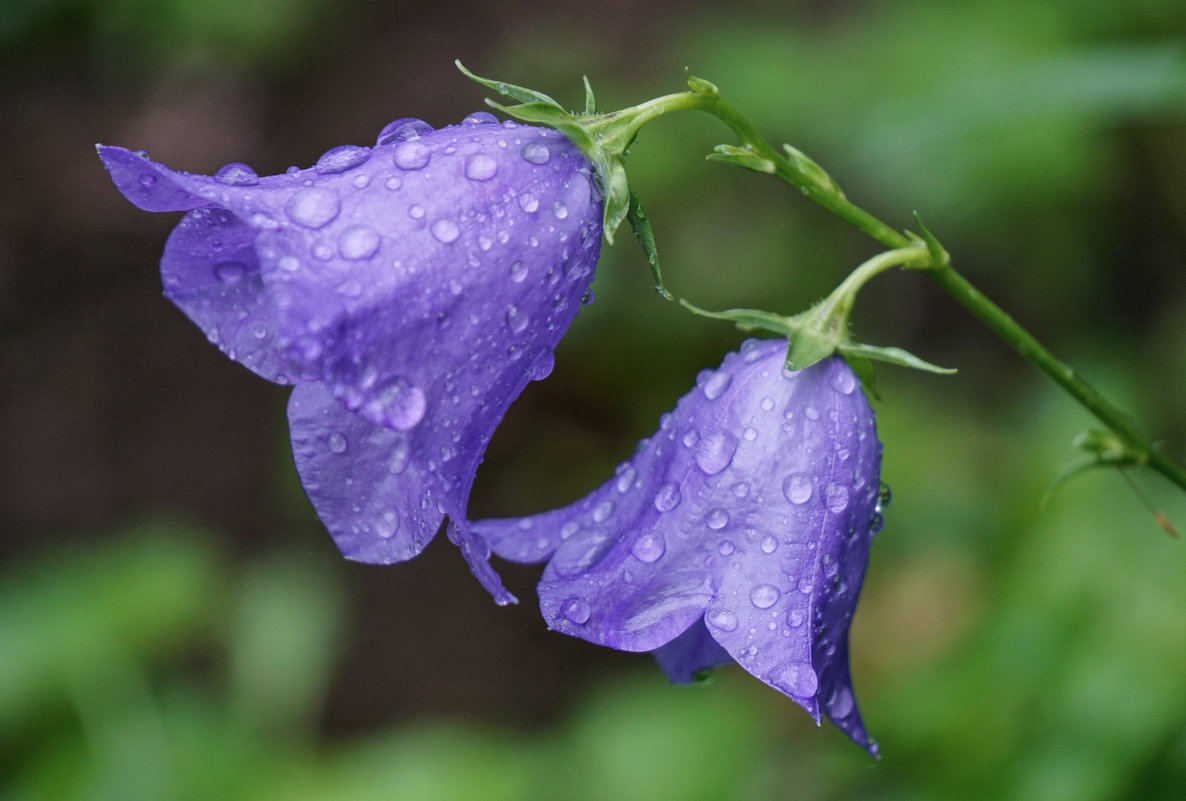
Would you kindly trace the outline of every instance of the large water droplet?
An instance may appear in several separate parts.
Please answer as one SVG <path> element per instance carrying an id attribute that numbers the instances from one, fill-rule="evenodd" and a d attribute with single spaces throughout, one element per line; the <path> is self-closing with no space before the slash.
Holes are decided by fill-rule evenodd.
<path id="1" fill-rule="evenodd" d="M 837 685 L 831 694 L 826 704 L 826 710 L 829 716 L 833 719 L 841 719 L 848 716 L 852 712 L 854 705 L 854 700 L 851 691 L 846 687 L 842 685 Z"/>
<path id="2" fill-rule="evenodd" d="M 807 663 L 792 663 L 783 668 L 779 677 L 781 685 L 793 696 L 810 698 L 814 696 L 818 688 L 818 678 L 814 670 Z"/>
<path id="3" fill-rule="evenodd" d="M 592 517 L 595 522 L 603 522 L 612 514 L 614 507 L 613 501 L 602 501 L 593 511 Z"/>
<path id="4" fill-rule="evenodd" d="M 591 616 L 591 608 L 589 604 L 583 600 L 578 598 L 570 598 L 561 605 L 561 615 L 567 620 L 578 625 L 582 625 L 586 623 Z"/>
<path id="5" fill-rule="evenodd" d="M 664 555 L 666 546 L 663 536 L 656 532 L 646 532 L 636 540 L 631 549 L 634 556 L 640 561 L 646 563 L 653 563 Z"/>
<path id="6" fill-rule="evenodd" d="M 807 475 L 802 473 L 790 474 L 784 479 L 782 487 L 784 496 L 792 503 L 799 504 L 807 502 L 812 494 L 812 479 Z"/>
<path id="7" fill-rule="evenodd" d="M 251 186 L 259 183 L 259 178 L 253 169 L 244 163 L 231 162 L 223 166 L 215 173 L 214 178 L 219 183 L 230 186 Z"/>
<path id="8" fill-rule="evenodd" d="M 483 111 L 468 114 L 460 123 L 464 126 L 473 126 L 487 124 L 497 124 L 498 120 L 493 114 Z"/>
<path id="9" fill-rule="evenodd" d="M 512 305 L 507 310 L 505 319 L 508 327 L 513 333 L 518 334 L 523 332 L 527 327 L 529 320 L 528 315 Z"/>
<path id="10" fill-rule="evenodd" d="M 414 428 L 424 418 L 427 408 L 427 399 L 425 393 L 405 378 L 396 376 L 378 385 L 365 402 L 362 408 L 370 417 L 398 430 L 404 431 Z"/>
<path id="11" fill-rule="evenodd" d="M 719 530 L 728 525 L 729 519 L 729 513 L 720 507 L 711 511 L 706 517 L 705 522 L 708 528 L 715 530 Z"/>
<path id="12" fill-rule="evenodd" d="M 730 632 L 736 629 L 738 625 L 737 617 L 730 611 L 722 609 L 709 611 L 706 615 L 706 619 L 709 624 L 718 629 L 725 632 Z"/>
<path id="13" fill-rule="evenodd" d="M 579 537 L 574 536 L 560 543 L 548 567 L 561 578 L 570 578 L 583 572 L 599 562 L 613 546 L 616 540 L 603 531 L 590 531 Z"/>
<path id="14" fill-rule="evenodd" d="M 460 228 L 452 219 L 442 218 L 433 222 L 430 228 L 433 237 L 444 244 L 449 244 L 457 240 L 460 234 Z"/>
<path id="15" fill-rule="evenodd" d="M 322 154 L 315 166 L 315 171 L 320 174 L 338 174 L 359 166 L 368 160 L 370 156 L 370 148 L 352 145 L 343 145 L 331 149 Z"/>
<path id="16" fill-rule="evenodd" d="M 553 351 L 548 350 L 544 350 L 539 355 L 531 368 L 528 380 L 539 381 L 548 377 L 554 368 L 555 362 Z"/>
<path id="17" fill-rule="evenodd" d="M 431 151 L 428 146 L 416 140 L 401 141 L 396 147 L 393 154 L 393 162 L 396 167 L 409 171 L 422 169 L 428 164 L 431 157 Z"/>
<path id="18" fill-rule="evenodd" d="M 824 497 L 826 506 L 829 511 L 836 513 L 842 512 L 848 506 L 849 498 L 849 492 L 847 488 L 839 484 L 831 484 L 826 488 Z"/>
<path id="19" fill-rule="evenodd" d="M 387 510 L 383 513 L 374 525 L 376 533 L 382 538 L 391 538 L 397 532 L 399 525 L 399 520 L 394 511 Z"/>
<path id="20" fill-rule="evenodd" d="M 376 141 L 379 146 L 388 145 L 416 138 L 433 131 L 432 126 L 422 120 L 414 118 L 400 118 L 389 123 L 381 129 Z"/>
<path id="21" fill-rule="evenodd" d="M 488 181 L 496 175 L 498 170 L 498 162 L 490 156 L 483 153 L 471 155 L 466 164 L 465 175 L 468 179 L 476 181 Z"/>
<path id="22" fill-rule="evenodd" d="M 750 599 L 752 604 L 759 609 L 767 609 L 774 605 L 779 599 L 781 595 L 780 589 L 770 584 L 758 584 L 753 587 L 750 592 Z"/>
<path id="23" fill-rule="evenodd" d="M 718 371 L 709 377 L 703 386 L 703 391 L 706 397 L 710 400 L 714 400 L 727 390 L 731 383 L 733 377 L 729 373 L 722 371 Z"/>
<path id="24" fill-rule="evenodd" d="M 348 442 L 345 436 L 337 432 L 330 434 L 327 440 L 328 449 L 335 454 L 342 454 L 347 450 Z"/>
<path id="25" fill-rule="evenodd" d="M 533 195 L 529 193 L 523 193 L 518 196 L 517 201 L 521 209 L 526 212 L 532 213 L 538 210 L 539 206 L 539 200 Z"/>
<path id="26" fill-rule="evenodd" d="M 706 437 L 698 443 L 695 449 L 694 456 L 696 462 L 701 471 L 710 476 L 717 475 L 730 465 L 739 443 L 737 438 L 731 432 L 721 430 Z"/>
<path id="27" fill-rule="evenodd" d="M 804 623 L 804 616 L 800 610 L 792 609 L 787 614 L 787 623 L 792 628 L 798 628 Z"/>
<path id="28" fill-rule="evenodd" d="M 835 371 L 831 382 L 834 389 L 845 395 L 850 394 L 854 391 L 856 384 L 856 380 L 852 372 L 843 364 L 837 363 L 834 369 Z"/>
<path id="29" fill-rule="evenodd" d="M 548 147 L 544 143 L 536 141 L 537 142 L 530 142 L 521 148 L 521 156 L 530 163 L 541 165 L 547 162 L 551 156 Z"/>
<path id="30" fill-rule="evenodd" d="M 215 277 L 220 283 L 227 284 L 234 284 L 239 282 L 244 276 L 247 270 L 246 266 L 241 262 L 237 261 L 224 261 L 216 264 L 214 268 L 214 273 Z"/>
<path id="31" fill-rule="evenodd" d="M 761 541 L 760 548 L 764 554 L 772 554 L 778 547 L 778 541 L 773 535 L 766 535 Z"/>
<path id="32" fill-rule="evenodd" d="M 655 507 L 659 512 L 664 513 L 674 509 L 681 503 L 681 494 L 678 485 L 672 482 L 662 484 L 654 498 L 653 503 Z"/>
<path id="33" fill-rule="evenodd" d="M 309 229 L 319 229 L 335 219 L 340 211 L 340 203 L 337 193 L 330 189 L 322 187 L 308 187 L 299 190 L 290 197 L 285 206 L 285 213 L 294 222 Z"/>
<path id="34" fill-rule="evenodd" d="M 373 229 L 364 225 L 355 225 L 344 229 L 339 236 L 337 244 L 340 257 L 350 260 L 362 260 L 370 258 L 378 251 L 381 241 L 380 235 Z"/>

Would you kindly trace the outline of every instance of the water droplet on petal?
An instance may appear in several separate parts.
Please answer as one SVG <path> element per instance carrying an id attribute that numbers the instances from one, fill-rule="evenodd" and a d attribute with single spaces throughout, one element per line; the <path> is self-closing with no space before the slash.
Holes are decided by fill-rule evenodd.
<path id="1" fill-rule="evenodd" d="M 681 493 L 677 484 L 669 482 L 661 486 L 654 497 L 653 504 L 659 512 L 665 513 L 674 509 L 681 503 Z"/>
<path id="2" fill-rule="evenodd" d="M 528 324 L 528 315 L 512 305 L 507 310 L 505 319 L 508 327 L 513 333 L 518 334 L 523 332 L 526 328 Z"/>
<path id="3" fill-rule="evenodd" d="M 599 523 L 604 521 L 612 514 L 614 507 L 613 502 L 608 500 L 599 504 L 594 510 L 592 514 L 592 517 L 594 521 Z"/>
<path id="4" fill-rule="evenodd" d="M 247 269 L 243 263 L 238 261 L 224 261 L 216 264 L 214 268 L 214 275 L 219 282 L 225 284 L 234 284 L 240 281 L 246 273 Z"/>
<path id="5" fill-rule="evenodd" d="M 813 697 L 818 689 L 818 678 L 814 670 L 807 663 L 793 663 L 783 668 L 779 677 L 781 683 L 793 696 L 802 697 Z"/>
<path id="6" fill-rule="evenodd" d="M 575 521 L 569 521 L 562 526 L 559 532 L 561 540 L 566 540 L 568 539 L 579 530 L 579 524 Z"/>
<path id="7" fill-rule="evenodd" d="M 539 201 L 533 194 L 525 193 L 518 196 L 517 202 L 522 210 L 529 213 L 533 213 L 538 210 L 539 205 Z"/>
<path id="8" fill-rule="evenodd" d="M 753 605 L 759 609 L 766 609 L 771 607 L 779 600 L 781 593 L 779 589 L 773 585 L 769 584 L 758 584 L 753 587 L 750 592 L 750 599 Z"/>
<path id="9" fill-rule="evenodd" d="M 729 523 L 729 514 L 724 509 L 718 508 L 711 511 L 706 517 L 705 522 L 708 528 L 715 530 L 723 529 Z"/>
<path id="10" fill-rule="evenodd" d="M 706 619 L 709 624 L 718 629 L 725 632 L 729 632 L 733 631 L 737 628 L 738 622 L 737 617 L 732 613 L 727 610 L 718 609 L 710 611 L 706 615 Z"/>
<path id="11" fill-rule="evenodd" d="M 879 484 L 876 506 L 876 511 L 880 512 L 890 505 L 892 498 L 892 493 L 890 487 L 886 482 L 882 481 Z"/>
<path id="12" fill-rule="evenodd" d="M 245 164 L 234 162 L 222 166 L 215 174 L 214 179 L 219 183 L 230 186 L 251 186 L 259 183 L 259 178 L 253 169 Z"/>
<path id="13" fill-rule="evenodd" d="M 454 221 L 446 218 L 442 218 L 433 222 L 430 228 L 433 237 L 445 245 L 454 242 L 460 236 L 460 228 Z"/>
<path id="14" fill-rule="evenodd" d="M 340 211 L 340 203 L 337 193 L 330 189 L 321 187 L 308 187 L 299 190 L 290 197 L 285 206 L 285 213 L 294 222 L 309 229 L 319 229 L 337 217 Z"/>
<path id="15" fill-rule="evenodd" d="M 385 186 L 388 190 L 395 191 L 402 187 L 402 179 L 397 176 L 390 176 L 385 182 Z"/>
<path id="16" fill-rule="evenodd" d="M 371 258 L 378 251 L 381 241 L 381 237 L 374 229 L 364 225 L 355 225 L 344 229 L 339 236 L 337 244 L 340 257 L 350 260 L 362 260 Z"/>
<path id="17" fill-rule="evenodd" d="M 528 273 L 528 269 L 522 262 L 516 261 L 510 266 L 510 276 L 513 282 L 519 283 L 525 280 Z"/>
<path id="18" fill-rule="evenodd" d="M 483 153 L 478 153 L 471 156 L 467 161 L 464 174 L 469 179 L 475 181 L 487 181 L 493 178 L 498 170 L 498 162 L 490 156 Z"/>
<path id="19" fill-rule="evenodd" d="M 374 419 L 383 421 L 386 425 L 401 431 L 412 429 L 421 422 L 427 410 L 427 399 L 425 393 L 405 378 L 397 376 L 378 385 L 364 404 L 362 409 Z"/>
<path id="20" fill-rule="evenodd" d="M 856 384 L 856 380 L 853 374 L 848 368 L 841 364 L 836 367 L 831 383 L 834 389 L 841 393 L 846 395 L 850 394 L 854 391 Z"/>
<path id="21" fill-rule="evenodd" d="M 835 513 L 841 512 L 848 506 L 849 498 L 849 492 L 847 488 L 842 485 L 836 484 L 830 484 L 825 491 L 825 504 L 828 510 Z"/>
<path id="22" fill-rule="evenodd" d="M 723 556 L 728 556 L 734 553 L 736 549 L 735 545 L 731 540 L 725 539 L 718 544 L 718 552 Z"/>
<path id="23" fill-rule="evenodd" d="M 763 397 L 760 402 L 760 406 L 763 411 L 770 411 L 774 409 L 775 403 L 773 399 L 769 397 Z"/>
<path id="24" fill-rule="evenodd" d="M 431 151 L 427 145 L 415 140 L 401 141 L 396 147 L 393 154 L 393 162 L 396 167 L 408 171 L 418 170 L 423 168 L 428 164 L 431 157 Z"/>
<path id="25" fill-rule="evenodd" d="M 683 435 L 682 440 L 683 444 L 687 447 L 692 447 L 700 440 L 699 432 L 694 428 L 689 430 Z"/>
<path id="26" fill-rule="evenodd" d="M 841 719 L 848 716 L 852 712 L 854 705 L 854 700 L 851 691 L 846 687 L 842 685 L 837 685 L 831 694 L 829 699 L 826 704 L 826 708 L 830 717 L 834 719 Z"/>
<path id="27" fill-rule="evenodd" d="M 330 434 L 327 440 L 327 445 L 330 451 L 336 454 L 342 454 L 347 450 L 348 444 L 346 437 L 339 433 L 335 432 Z"/>
<path id="28" fill-rule="evenodd" d="M 802 625 L 804 621 L 803 613 L 796 609 L 792 609 L 787 614 L 787 623 L 792 628 L 796 628 Z"/>
<path id="29" fill-rule="evenodd" d="M 633 484 L 637 476 L 637 472 L 633 466 L 627 466 L 617 477 L 616 484 L 616 488 L 619 493 L 623 494 L 627 493 Z"/>
<path id="30" fill-rule="evenodd" d="M 784 479 L 782 487 L 784 496 L 793 504 L 802 504 L 809 500 L 812 493 L 812 481 L 810 477 L 802 473 L 790 474 Z"/>
<path id="31" fill-rule="evenodd" d="M 493 114 L 484 111 L 480 111 L 469 114 L 462 120 L 461 124 L 465 126 L 471 126 L 487 124 L 497 124 L 498 120 Z"/>
<path id="32" fill-rule="evenodd" d="M 719 371 L 710 376 L 703 386 L 703 391 L 706 397 L 710 400 L 714 400 L 727 390 L 731 383 L 732 379 L 731 374 L 721 371 Z"/>
<path id="33" fill-rule="evenodd" d="M 565 219 L 568 215 L 568 210 L 566 206 L 558 200 L 553 205 L 552 211 L 554 216 L 558 219 Z"/>
<path id="34" fill-rule="evenodd" d="M 521 148 L 521 156 L 529 162 L 537 165 L 541 165 L 547 162 L 551 156 L 547 145 L 541 142 L 530 142 Z"/>
<path id="35" fill-rule="evenodd" d="M 731 433 L 727 431 L 718 431 L 705 438 L 697 444 L 694 454 L 695 461 L 702 472 L 709 476 L 717 475 L 730 465 L 739 443 L 737 438 Z"/>
<path id="36" fill-rule="evenodd" d="M 578 598 L 570 598 L 563 603 L 561 607 L 561 615 L 567 620 L 578 625 L 583 625 L 588 621 L 591 615 L 591 608 L 589 604 L 583 600 Z"/>
<path id="37" fill-rule="evenodd" d="M 375 522 L 374 527 L 377 534 L 383 538 L 391 538 L 397 532 L 399 525 L 399 519 L 393 511 L 388 510 Z"/>
<path id="38" fill-rule="evenodd" d="M 653 563 L 664 555 L 666 548 L 666 544 L 662 536 L 656 532 L 646 532 L 636 540 L 631 549 L 634 556 L 640 561 L 646 563 Z"/>
<path id="39" fill-rule="evenodd" d="M 388 463 L 388 468 L 392 474 L 398 475 L 402 473 L 406 468 L 410 460 L 410 446 L 406 440 L 401 440 L 392 448 Z"/>
<path id="40" fill-rule="evenodd" d="M 376 141 L 379 146 L 388 145 L 412 139 L 430 133 L 434 130 L 432 126 L 422 120 L 414 118 L 400 118 L 389 123 L 381 129 Z"/>
<path id="41" fill-rule="evenodd" d="M 370 148 L 352 145 L 343 145 L 331 149 L 322 154 L 315 166 L 315 171 L 319 174 L 338 174 L 354 168 L 366 162 L 370 156 Z"/>
<path id="42" fill-rule="evenodd" d="M 139 182 L 146 187 L 152 187 L 157 181 L 157 176 L 151 173 L 142 173 L 139 177 Z"/>

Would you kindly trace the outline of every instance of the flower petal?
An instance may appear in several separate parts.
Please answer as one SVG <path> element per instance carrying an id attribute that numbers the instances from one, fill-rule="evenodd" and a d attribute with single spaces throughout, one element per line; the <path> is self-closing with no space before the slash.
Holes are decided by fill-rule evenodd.
<path id="1" fill-rule="evenodd" d="M 734 659 L 712 637 L 701 620 L 695 623 L 675 639 L 653 651 L 655 659 L 670 681 L 677 683 L 690 683 L 697 680 L 698 674 L 716 667 L 731 663 Z"/>
<path id="2" fill-rule="evenodd" d="M 683 674 L 701 644 L 688 628 L 705 625 L 712 638 L 749 672 L 793 698 L 818 720 L 821 707 L 855 742 L 872 749 L 854 704 L 847 666 L 847 633 L 865 567 L 876 500 L 880 454 L 872 414 L 848 366 L 834 358 L 793 374 L 783 369 L 786 341 L 749 342 L 741 353 L 728 356 L 719 371 L 707 372 L 612 480 L 571 506 L 533 517 L 473 524 L 501 556 L 529 562 L 551 555 L 539 587 L 541 608 L 551 628 L 621 650 L 655 650 L 670 643 L 673 669 Z"/>
<path id="3" fill-rule="evenodd" d="M 435 535 L 445 514 L 438 501 L 443 485 L 419 460 L 412 457 L 414 444 L 406 434 L 375 425 L 344 409 L 324 386 L 314 383 L 303 383 L 294 387 L 287 409 L 295 463 L 305 492 L 345 557 L 362 562 L 388 564 L 403 561 L 418 555 Z"/>

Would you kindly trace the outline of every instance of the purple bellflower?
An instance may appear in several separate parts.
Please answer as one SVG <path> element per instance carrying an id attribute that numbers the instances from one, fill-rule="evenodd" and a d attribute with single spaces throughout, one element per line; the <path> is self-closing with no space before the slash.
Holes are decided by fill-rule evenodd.
<path id="1" fill-rule="evenodd" d="M 786 340 L 751 341 L 700 380 L 608 482 L 571 506 L 529 517 L 475 522 L 473 526 L 502 558 L 520 562 L 547 562 L 539 587 L 541 609 L 550 628 L 616 649 L 651 652 L 672 681 L 689 682 L 699 671 L 732 661 L 803 706 L 819 722 L 821 711 L 858 744 L 877 754 L 855 705 L 848 664 L 848 632 L 864 573 L 872 534 L 879 528 L 880 454 L 873 414 L 851 369 L 837 357 L 796 372 L 785 371 Z"/>
<path id="2" fill-rule="evenodd" d="M 399 119 L 383 129 L 374 148 L 347 145 L 327 151 L 312 168 L 261 178 L 243 164 L 229 164 L 210 177 L 175 172 L 139 153 L 102 145 L 97 150 L 117 187 L 131 203 L 148 211 L 188 211 L 169 237 L 160 266 L 166 294 L 229 356 L 270 381 L 296 384 L 289 401 L 289 422 L 295 460 L 305 491 L 345 557 L 384 565 L 410 559 L 425 547 L 448 515 L 450 539 L 460 547 L 473 573 L 501 605 L 514 601 L 488 563 L 490 548 L 467 527 L 465 511 L 475 473 L 495 427 L 528 381 L 542 379 L 552 370 L 553 350 L 587 294 L 600 247 L 602 204 L 589 161 L 557 131 L 504 123 L 481 111 L 455 126 L 435 130 L 419 120 Z"/>

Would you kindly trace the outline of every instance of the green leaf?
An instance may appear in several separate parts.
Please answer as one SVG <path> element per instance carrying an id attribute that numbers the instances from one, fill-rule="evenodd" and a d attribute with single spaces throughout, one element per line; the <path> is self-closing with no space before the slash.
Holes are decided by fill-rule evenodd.
<path id="1" fill-rule="evenodd" d="M 629 223 L 633 232 L 643 249 L 652 272 L 656 292 L 667 301 L 675 300 L 673 296 L 663 283 L 654 235 L 648 218 L 642 205 L 641 201 L 633 190 L 629 190 L 629 205 L 626 219 Z"/>
<path id="2" fill-rule="evenodd" d="M 783 147 L 788 159 L 798 172 L 820 189 L 839 198 L 846 197 L 843 192 L 827 172 L 816 162 L 801 151 L 788 144 L 784 143 Z"/>
<path id="3" fill-rule="evenodd" d="M 687 68 L 685 68 L 687 83 L 690 90 L 695 93 L 702 95 L 715 96 L 719 95 L 718 87 L 714 84 L 706 80 L 693 76 Z"/>
<path id="4" fill-rule="evenodd" d="M 561 108 L 557 102 L 547 95 L 534 90 L 500 81 L 484 78 L 476 75 L 463 66 L 460 60 L 455 60 L 455 65 L 465 76 L 476 82 L 505 96 L 522 103 L 533 103 L 537 102 L 549 104 L 557 108 Z"/>
<path id="5" fill-rule="evenodd" d="M 932 260 L 932 268 L 943 268 L 949 266 L 951 261 L 950 255 L 923 222 L 918 212 L 916 210 L 913 214 L 915 220 L 921 231 L 921 239 L 926 246 Z"/>
<path id="6" fill-rule="evenodd" d="M 684 299 L 680 299 L 680 304 L 685 308 L 694 313 L 708 318 L 724 320 L 732 322 L 743 330 L 763 329 L 788 337 L 792 332 L 791 319 L 767 311 L 750 309 L 732 309 L 716 312 L 703 309 Z"/>
<path id="7" fill-rule="evenodd" d="M 630 194 L 624 165 L 618 159 L 603 155 L 594 161 L 597 173 L 603 184 L 604 204 L 603 227 L 606 240 L 609 244 L 613 245 L 613 237 L 618 228 L 629 212 L 630 204 Z"/>
<path id="8" fill-rule="evenodd" d="M 846 359 L 850 356 L 884 362 L 900 366 L 943 375 L 955 374 L 958 370 L 951 368 L 945 368 L 929 363 L 901 348 L 895 347 L 882 347 L 849 342 L 841 344 L 838 349 Z"/>
<path id="9" fill-rule="evenodd" d="M 803 370 L 827 358 L 836 352 L 838 346 L 835 338 L 809 329 L 801 329 L 791 336 L 785 366 L 790 370 Z"/>
<path id="10" fill-rule="evenodd" d="M 715 147 L 713 152 L 707 156 L 707 160 L 727 163 L 761 173 L 774 174 L 776 170 L 775 162 L 760 156 L 748 148 L 722 144 Z"/>
<path id="11" fill-rule="evenodd" d="M 585 91 L 585 115 L 591 115 L 596 113 L 596 103 L 593 91 L 587 76 L 582 75 Z"/>

